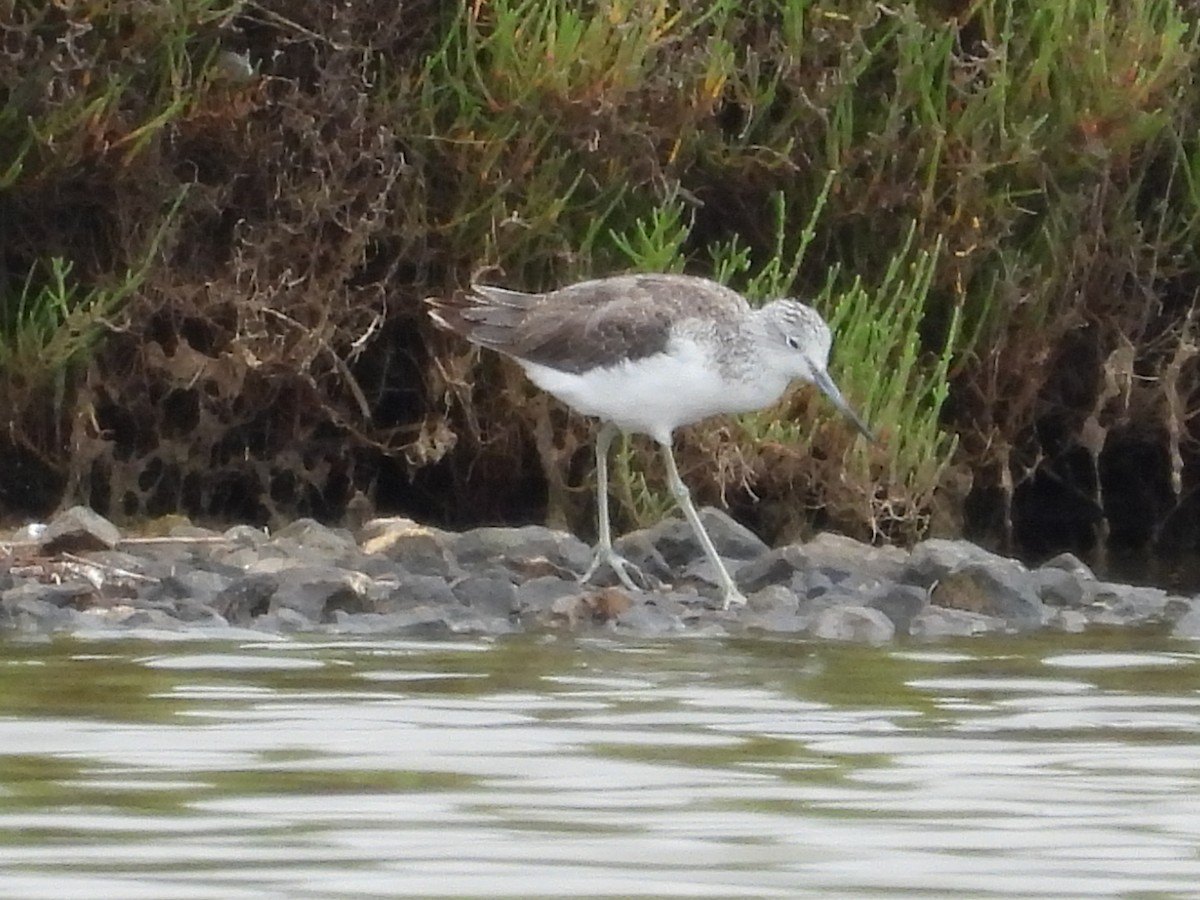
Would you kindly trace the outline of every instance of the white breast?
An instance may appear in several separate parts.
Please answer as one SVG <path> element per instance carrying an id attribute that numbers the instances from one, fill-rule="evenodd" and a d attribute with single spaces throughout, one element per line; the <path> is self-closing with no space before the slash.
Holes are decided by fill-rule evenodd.
<path id="1" fill-rule="evenodd" d="M 624 431 L 646 434 L 663 443 L 669 443 L 672 430 L 714 415 L 759 409 L 776 402 L 788 386 L 788 377 L 768 368 L 747 373 L 751 378 L 725 379 L 703 346 L 689 339 L 672 340 L 666 352 L 632 362 L 572 374 L 518 359 L 531 381 L 578 412 L 614 423 Z"/>

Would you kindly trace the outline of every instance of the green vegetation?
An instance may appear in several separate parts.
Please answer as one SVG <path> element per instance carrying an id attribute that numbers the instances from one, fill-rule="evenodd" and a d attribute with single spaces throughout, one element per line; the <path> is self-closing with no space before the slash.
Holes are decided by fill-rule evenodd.
<path id="1" fill-rule="evenodd" d="M 451 522 L 532 516 L 528 494 L 546 488 L 551 518 L 587 530 L 585 425 L 541 401 L 506 366 L 430 334 L 419 303 L 480 277 L 531 290 L 631 268 L 709 274 L 758 299 L 785 294 L 812 301 L 835 325 L 834 376 L 885 439 L 869 448 L 813 393 L 799 392 L 776 411 L 688 430 L 678 448 L 688 479 L 706 501 L 724 500 L 771 536 L 827 526 L 878 539 L 912 540 L 940 521 L 961 522 L 966 484 L 973 484 L 979 527 L 1001 536 L 1033 527 L 1018 500 L 1040 480 L 1067 484 L 1084 531 L 1101 540 L 1118 506 L 1145 526 L 1124 531 L 1132 544 L 1190 539 L 1200 525 L 1186 501 L 1200 464 L 1187 433 L 1198 399 L 1192 320 L 1200 281 L 1200 13 L 1181 0 L 947 1 L 882 5 L 861 0 L 594 0 L 479 0 L 457 4 L 184 0 L 80 3 L 15 2 L 0 23 L 0 214 L 9 227 L 0 270 L 0 404 L 18 411 L 0 445 L 29 487 L 0 486 L 0 506 L 33 510 L 69 495 L 128 517 L 172 511 L 265 519 L 303 513 L 334 516 L 358 488 L 407 511 Z M 634 441 L 615 465 L 625 526 L 657 516 L 665 505 L 655 459 Z M 1131 446 L 1158 448 L 1153 470 L 1139 483 L 1121 475 L 1120 452 Z M 51 376 L 40 399 L 6 372 L 27 372 L 31 354 Z M 36 414 L 52 399 L 53 427 Z"/>

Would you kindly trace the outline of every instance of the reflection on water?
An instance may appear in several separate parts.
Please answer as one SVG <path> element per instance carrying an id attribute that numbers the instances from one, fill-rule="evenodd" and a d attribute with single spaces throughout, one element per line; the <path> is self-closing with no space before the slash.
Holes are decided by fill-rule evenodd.
<path id="1" fill-rule="evenodd" d="M 1200 884 L 1200 661 L 1194 646 L 1127 634 L 974 641 L 946 647 L 874 649 L 793 642 L 678 640 L 654 644 L 544 637 L 459 643 L 262 641 L 222 644 L 96 641 L 0 645 L 0 897 L 41 898 L 724 897 L 1192 897 Z"/>

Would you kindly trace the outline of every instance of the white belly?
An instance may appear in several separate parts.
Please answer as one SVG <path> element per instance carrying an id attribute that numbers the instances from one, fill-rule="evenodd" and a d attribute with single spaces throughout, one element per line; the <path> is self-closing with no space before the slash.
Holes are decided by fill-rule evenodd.
<path id="1" fill-rule="evenodd" d="M 698 345 L 690 341 L 674 341 L 667 352 L 633 362 L 574 374 L 523 361 L 519 361 L 532 382 L 578 412 L 612 422 L 625 431 L 646 434 L 663 443 L 669 443 L 671 433 L 675 428 L 718 414 L 743 412 L 762 408 L 776 402 L 788 386 L 788 377 L 768 369 L 754 373 L 753 381 L 725 379 Z"/>

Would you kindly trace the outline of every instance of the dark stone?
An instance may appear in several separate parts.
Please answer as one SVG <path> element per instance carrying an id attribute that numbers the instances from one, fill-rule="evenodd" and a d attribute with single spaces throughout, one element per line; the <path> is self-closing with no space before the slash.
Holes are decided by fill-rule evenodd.
<path id="1" fill-rule="evenodd" d="M 40 537 L 40 549 L 43 554 L 52 555 L 63 553 L 79 554 L 91 551 L 113 549 L 121 539 L 120 531 L 110 521 L 87 507 L 75 506 L 55 516 Z"/>
<path id="2" fill-rule="evenodd" d="M 266 543 L 271 537 L 261 529 L 248 525 L 236 525 L 223 532 L 223 536 L 229 545 L 244 547 L 257 547 Z"/>
<path id="3" fill-rule="evenodd" d="M 750 594 L 761 590 L 769 585 L 790 585 L 797 573 L 803 574 L 811 565 L 805 550 L 798 545 L 788 544 L 768 551 L 740 566 L 734 575 L 734 579 L 742 593 Z"/>
<path id="4" fill-rule="evenodd" d="M 424 606 L 448 608 L 458 606 L 459 602 L 448 583 L 439 576 L 401 573 L 398 577 L 385 582 L 378 581 L 368 586 L 366 593 L 375 612 L 389 614 Z"/>
<path id="5" fill-rule="evenodd" d="M 93 606 L 99 598 L 98 590 L 89 581 L 72 581 L 47 584 L 36 581 L 22 581 L 0 594 L 0 603 L 11 604 L 31 598 L 60 608 L 81 610 Z"/>
<path id="6" fill-rule="evenodd" d="M 273 609 L 264 615 L 256 617 L 253 621 L 253 627 L 257 630 L 280 634 L 293 633 L 301 633 L 314 630 L 317 623 L 299 611 L 286 607 L 279 607 Z"/>
<path id="7" fill-rule="evenodd" d="M 452 588 L 454 596 L 464 605 L 479 612 L 486 613 L 499 617 L 506 618 L 516 611 L 518 590 L 508 577 L 501 575 L 484 575 L 468 576 L 455 583 Z"/>
<path id="8" fill-rule="evenodd" d="M 1181 616 L 1173 623 L 1172 636 L 1177 638 L 1190 639 L 1200 638 L 1200 602 L 1194 599 L 1187 602 L 1187 608 Z"/>
<path id="9" fill-rule="evenodd" d="M 1043 603 L 1053 607 L 1075 609 L 1081 609 L 1093 603 L 1094 587 L 1086 584 L 1076 575 L 1065 569 L 1044 566 L 1030 573 L 1035 589 Z"/>
<path id="10" fill-rule="evenodd" d="M 918 543 L 914 548 L 901 572 L 898 580 L 928 588 L 952 572 L 969 563 L 973 563 L 1004 568 L 1014 568 L 1023 572 L 1025 568 L 1015 561 L 998 555 L 965 541 L 941 539 L 931 539 Z"/>
<path id="11" fill-rule="evenodd" d="M 309 518 L 301 518 L 289 524 L 275 533 L 261 548 L 265 555 L 273 551 L 288 558 L 310 561 L 314 559 L 321 561 L 343 562 L 355 558 L 359 553 L 357 542 L 348 530 L 331 528 Z"/>
<path id="12" fill-rule="evenodd" d="M 1067 608 L 1056 608 L 1052 607 L 1045 623 L 1046 627 L 1069 633 L 1078 633 L 1086 630 L 1089 623 L 1087 615 L 1080 610 Z"/>
<path id="13" fill-rule="evenodd" d="M 416 606 L 406 609 L 383 614 L 375 613 L 352 613 L 342 610 L 335 611 L 330 626 L 339 633 L 358 634 L 388 634 L 397 633 L 434 639 L 450 636 L 454 633 L 447 621 L 447 609 L 428 606 Z"/>
<path id="14" fill-rule="evenodd" d="M 749 595 L 746 611 L 753 613 L 764 613 L 782 609 L 796 612 L 801 606 L 801 600 L 799 596 L 788 588 L 782 585 L 769 585 Z"/>
<path id="15" fill-rule="evenodd" d="M 230 584 L 215 596 L 210 606 L 221 616 L 230 622 L 238 624 L 247 624 L 256 617 L 267 613 L 279 585 L 278 574 L 256 573 L 243 576 Z"/>
<path id="16" fill-rule="evenodd" d="M 370 612 L 364 599 L 367 579 L 359 573 L 331 566 L 303 566 L 285 569 L 277 573 L 276 589 L 270 600 L 269 612 L 284 608 L 293 610 L 315 622 L 330 622 L 335 611 L 358 612 Z"/>
<path id="17" fill-rule="evenodd" d="M 1021 567 L 1007 562 L 1002 567 L 989 562 L 972 562 L 960 563 L 952 572 L 940 578 L 930 593 L 931 602 L 937 606 L 958 609 L 1003 619 L 1011 626 L 1019 629 L 1041 627 L 1047 614 L 1046 608 L 1038 596 L 1028 572 Z"/>
<path id="18" fill-rule="evenodd" d="M 555 602 L 563 598 L 581 594 L 586 589 L 576 581 L 549 576 L 541 576 L 518 586 L 514 607 L 521 615 L 531 614 L 536 615 L 549 611 Z"/>
<path id="19" fill-rule="evenodd" d="M 796 610 L 780 609 L 775 609 L 764 612 L 756 612 L 743 617 L 741 623 L 746 630 L 780 634 L 789 634 L 796 635 L 804 633 L 809 627 L 812 621 L 811 617 Z"/>
<path id="20" fill-rule="evenodd" d="M 802 577 L 794 577 L 792 583 L 792 589 L 799 595 L 811 600 L 819 599 L 831 593 L 835 588 L 834 581 L 827 572 L 820 570 L 805 573 Z"/>
<path id="21" fill-rule="evenodd" d="M 73 608 L 59 605 L 33 596 L 0 599 L 0 623 L 22 632 L 44 634 L 67 629 L 73 626 L 77 621 L 77 614 Z"/>
<path id="22" fill-rule="evenodd" d="M 1085 563 L 1072 553 L 1065 552 L 1059 554 L 1043 563 L 1038 569 L 1043 570 L 1059 570 L 1064 571 L 1080 580 L 1096 582 L 1095 574 Z"/>
<path id="23" fill-rule="evenodd" d="M 466 607 L 459 607 L 446 617 L 446 624 L 452 634 L 485 635 L 496 636 L 516 633 L 519 629 L 518 625 L 507 616 L 496 616 L 478 612 Z"/>
<path id="24" fill-rule="evenodd" d="M 739 615 L 740 624 L 746 629 L 774 633 L 799 634 L 808 627 L 811 618 L 806 611 L 801 612 L 801 599 L 792 591 L 781 585 L 769 585 L 748 596 L 748 605 Z"/>
<path id="25" fill-rule="evenodd" d="M 631 631 L 644 636 L 659 636 L 679 632 L 685 630 L 685 625 L 681 618 L 656 604 L 648 603 L 636 603 L 617 615 L 616 622 L 621 629 Z"/>
<path id="26" fill-rule="evenodd" d="M 634 531 L 616 541 L 615 548 L 637 571 L 629 574 L 637 583 L 639 574 L 649 590 L 672 582 L 676 575 L 653 543 L 645 531 Z M 602 565 L 597 572 L 591 583 L 612 585 L 619 584 L 618 579 L 609 565 Z"/>
<path id="27" fill-rule="evenodd" d="M 231 584 L 233 578 L 215 572 L 198 569 L 190 569 L 162 578 L 143 594 L 145 601 L 153 603 L 172 602 L 188 599 L 207 605 L 213 605 L 217 596 Z"/>
<path id="28" fill-rule="evenodd" d="M 887 546 L 875 547 L 845 536 L 824 531 L 802 546 L 809 568 L 843 573 L 842 580 L 853 577 L 857 580 L 857 586 L 871 586 L 901 580 L 906 568 L 908 556 L 901 548 Z"/>
<path id="29" fill-rule="evenodd" d="M 166 611 L 157 609 L 132 609 L 116 615 L 111 614 L 105 617 L 103 625 L 107 627 L 118 627 L 124 629 L 149 629 L 161 631 L 176 632 L 184 629 L 187 625 L 178 618 Z"/>
<path id="30" fill-rule="evenodd" d="M 699 582 L 712 588 L 720 588 L 721 580 L 714 565 L 704 555 L 693 560 L 685 566 L 679 576 L 680 580 L 688 579 Z M 723 564 L 730 576 L 736 582 L 738 573 L 743 564 L 743 560 L 733 559 L 724 559 Z M 705 591 L 714 598 L 720 599 L 720 591 Z M 655 585 L 651 589 L 659 586 Z"/>
<path id="31" fill-rule="evenodd" d="M 366 530 L 371 536 L 362 543 L 364 552 L 385 558 L 403 571 L 417 575 L 433 575 L 448 580 L 463 576 L 464 572 L 451 548 L 457 536 L 438 530 L 417 526 L 407 520 L 374 520 Z M 393 526 L 389 529 L 382 528 L 381 523 L 392 522 Z"/>
<path id="32" fill-rule="evenodd" d="M 164 611 L 185 622 L 196 623 L 218 624 L 222 619 L 210 603 L 192 598 L 183 598 L 163 608 Z"/>
<path id="33" fill-rule="evenodd" d="M 918 586 L 899 584 L 892 584 L 883 588 L 882 592 L 868 601 L 867 605 L 884 613 L 893 623 L 898 633 L 908 634 L 914 617 L 930 605 L 928 592 Z"/>
<path id="34" fill-rule="evenodd" d="M 617 551 L 632 560 L 632 549 L 628 554 L 624 548 L 634 540 L 644 539 L 656 548 L 670 570 L 682 570 L 692 561 L 704 555 L 703 551 L 689 523 L 682 517 L 671 517 L 649 528 L 633 532 L 615 542 Z M 722 511 L 711 507 L 705 507 L 699 511 L 699 516 L 719 555 L 725 561 L 754 559 L 771 549 L 758 536 Z"/>
<path id="35" fill-rule="evenodd" d="M 1095 588 L 1094 602 L 1100 613 L 1107 612 L 1107 616 L 1100 614 L 1093 616 L 1093 620 L 1099 624 L 1140 625 L 1168 623 L 1174 622 L 1188 611 L 1190 605 L 1188 601 L 1169 594 L 1164 590 L 1157 588 L 1098 582 Z"/>
<path id="36" fill-rule="evenodd" d="M 457 536 L 451 549 L 460 564 L 467 568 L 482 563 L 500 563 L 519 572 L 542 569 L 537 574 L 545 574 L 545 566 L 564 574 L 584 571 L 591 560 L 591 550 L 577 538 L 569 534 L 540 526 L 524 526 L 515 528 L 489 527 L 475 529 Z"/>

